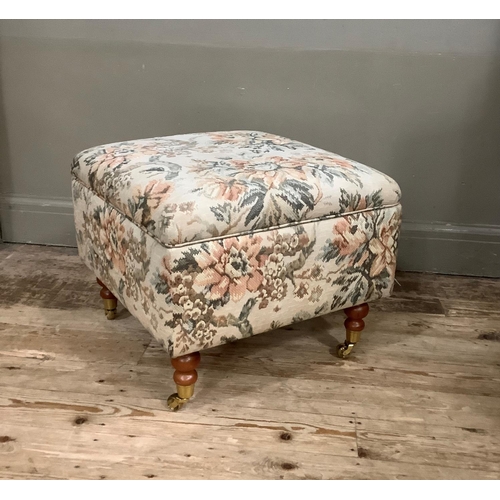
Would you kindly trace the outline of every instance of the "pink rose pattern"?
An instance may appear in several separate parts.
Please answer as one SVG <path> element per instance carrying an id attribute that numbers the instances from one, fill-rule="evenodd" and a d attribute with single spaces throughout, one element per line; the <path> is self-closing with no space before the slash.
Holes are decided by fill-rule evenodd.
<path id="1" fill-rule="evenodd" d="M 393 287 L 401 213 L 400 205 L 372 209 L 352 214 L 325 218 L 265 231 L 234 236 L 230 235 L 170 248 L 149 233 L 148 229 L 155 218 L 152 214 L 162 195 L 174 189 L 169 181 L 148 180 L 142 192 L 136 191 L 130 202 L 137 207 L 137 218 L 122 212 L 74 178 L 72 184 L 78 247 L 81 258 L 112 291 L 128 309 L 174 357 L 225 343 L 284 326 L 291 323 L 389 295 Z M 163 217 L 191 216 L 196 210 L 189 199 L 164 212 Z M 362 201 L 346 195 L 345 203 L 351 207 L 358 206 Z M 277 179 L 274 175 L 265 173 L 262 180 L 269 186 Z"/>
<path id="2" fill-rule="evenodd" d="M 158 241 L 169 247 L 199 241 L 241 234 L 315 219 L 398 205 L 401 192 L 396 182 L 384 174 L 362 164 L 312 146 L 268 133 L 249 131 L 201 133 L 147 139 L 110 144 L 83 151 L 74 159 L 72 169 L 73 176 Z M 377 248 L 379 259 L 375 267 L 379 267 L 388 257 L 381 248 Z M 358 242 L 349 237 L 345 252 Z M 257 276 L 247 281 L 251 287 Z M 236 284 L 227 285 L 234 291 Z M 223 287 L 229 282 L 223 281 L 219 286 Z"/>

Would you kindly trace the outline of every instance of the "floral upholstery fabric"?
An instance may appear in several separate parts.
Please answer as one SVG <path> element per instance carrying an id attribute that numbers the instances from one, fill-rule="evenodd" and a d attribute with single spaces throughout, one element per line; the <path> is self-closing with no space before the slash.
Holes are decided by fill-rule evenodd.
<path id="1" fill-rule="evenodd" d="M 390 177 L 359 163 L 309 145 L 267 133 L 247 131 L 190 134 L 123 142 L 101 146 L 83 151 L 74 159 L 72 173 L 80 182 L 157 240 L 167 246 L 175 246 L 203 240 L 242 234 L 317 219 L 396 205 L 400 197 L 399 187 Z"/>
<path id="2" fill-rule="evenodd" d="M 225 132 L 136 141 L 97 148 L 82 153 L 74 160 L 72 185 L 79 253 L 84 261 L 131 312 L 174 357 L 225 343 L 389 295 L 393 287 L 401 214 L 398 185 L 385 175 L 354 162 L 290 140 L 255 132 Z"/>

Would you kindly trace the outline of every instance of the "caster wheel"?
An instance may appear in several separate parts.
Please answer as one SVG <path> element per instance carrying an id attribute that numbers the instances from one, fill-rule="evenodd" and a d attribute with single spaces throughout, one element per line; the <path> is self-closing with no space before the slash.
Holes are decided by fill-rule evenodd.
<path id="1" fill-rule="evenodd" d="M 343 359 L 347 358 L 350 354 L 355 344 L 351 343 L 346 343 L 342 344 L 339 344 L 336 349 L 336 353 L 339 358 Z"/>
<path id="2" fill-rule="evenodd" d="M 180 410 L 187 401 L 187 400 L 180 398 L 177 393 L 170 395 L 167 401 L 167 405 L 170 410 L 176 412 Z"/>
<path id="3" fill-rule="evenodd" d="M 109 310 L 104 312 L 108 320 L 112 320 L 116 318 L 116 310 Z"/>

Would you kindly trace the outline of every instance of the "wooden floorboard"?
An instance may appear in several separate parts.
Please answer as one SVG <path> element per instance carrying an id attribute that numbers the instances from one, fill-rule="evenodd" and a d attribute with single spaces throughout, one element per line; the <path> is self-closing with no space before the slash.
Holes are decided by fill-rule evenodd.
<path id="1" fill-rule="evenodd" d="M 343 313 L 336 313 L 202 352 L 196 395 L 181 412 L 171 413 L 164 403 L 174 389 L 168 356 L 135 319 L 121 307 L 116 321 L 107 321 L 101 309 L 99 289 L 91 272 L 80 262 L 75 249 L 3 244 L 0 248 L 0 479 L 13 479 L 343 479 L 498 479 L 500 475 L 500 280 L 399 272 L 393 297 L 373 304 L 362 340 L 349 360 L 340 360 L 332 355 L 337 342 L 343 340 Z"/>

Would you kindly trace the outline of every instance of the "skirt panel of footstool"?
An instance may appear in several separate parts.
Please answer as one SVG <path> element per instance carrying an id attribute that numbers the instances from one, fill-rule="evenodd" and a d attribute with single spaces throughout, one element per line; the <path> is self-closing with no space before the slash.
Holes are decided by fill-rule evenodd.
<path id="1" fill-rule="evenodd" d="M 79 181 L 72 180 L 78 248 L 82 259 L 154 337 L 175 357 L 278 328 L 289 324 L 390 295 L 394 281 L 397 247 L 401 218 L 400 204 L 266 230 L 173 247 L 167 247 Z"/>

